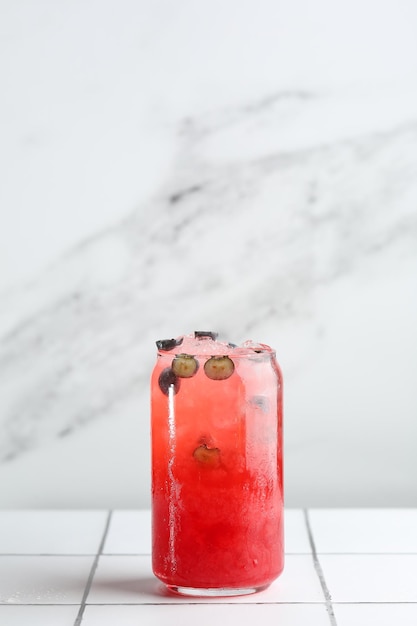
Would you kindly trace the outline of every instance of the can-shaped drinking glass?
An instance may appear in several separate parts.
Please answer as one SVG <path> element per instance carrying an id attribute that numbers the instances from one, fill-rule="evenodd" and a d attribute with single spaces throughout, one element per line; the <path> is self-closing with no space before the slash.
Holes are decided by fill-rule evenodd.
<path id="1" fill-rule="evenodd" d="M 264 589 L 282 572 L 284 561 L 283 519 L 283 381 L 274 350 L 266 345 L 247 341 L 240 346 L 218 341 L 214 332 L 197 331 L 193 334 L 157 342 L 158 352 L 151 383 L 152 530 L 152 558 L 154 574 L 172 591 L 180 594 L 202 596 L 223 596 L 253 593 Z"/>

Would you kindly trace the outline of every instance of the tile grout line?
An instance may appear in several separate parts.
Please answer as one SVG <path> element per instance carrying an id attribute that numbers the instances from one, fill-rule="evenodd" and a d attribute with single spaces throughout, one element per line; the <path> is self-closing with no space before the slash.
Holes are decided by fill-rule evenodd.
<path id="1" fill-rule="evenodd" d="M 75 621 L 73 626 L 80 626 L 82 621 L 87 599 L 92 585 L 93 580 L 98 564 L 99 559 L 103 552 L 104 547 L 108 532 L 111 520 L 112 514 L 112 509 L 108 513 L 106 522 L 101 540 L 90 571 L 81 601 L 80 607 Z"/>
<path id="2" fill-rule="evenodd" d="M 303 511 L 308 537 L 312 552 L 312 556 L 315 570 L 320 582 L 323 592 L 331 626 L 337 626 L 337 622 L 335 616 L 330 593 L 326 584 L 324 574 L 318 558 L 310 522 L 308 511 L 307 509 L 303 509 Z"/>

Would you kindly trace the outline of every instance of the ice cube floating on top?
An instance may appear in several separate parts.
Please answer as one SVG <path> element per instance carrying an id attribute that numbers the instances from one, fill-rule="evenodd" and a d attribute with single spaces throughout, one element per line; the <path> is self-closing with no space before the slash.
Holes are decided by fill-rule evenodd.
<path id="1" fill-rule="evenodd" d="M 159 352 L 172 352 L 176 355 L 180 353 L 195 356 L 249 356 L 255 353 L 267 352 L 271 353 L 274 351 L 267 345 L 250 341 L 245 341 L 240 347 L 233 343 L 220 341 L 217 340 L 218 333 L 211 331 L 196 331 L 192 334 L 186 335 L 174 338 L 155 341 Z"/>

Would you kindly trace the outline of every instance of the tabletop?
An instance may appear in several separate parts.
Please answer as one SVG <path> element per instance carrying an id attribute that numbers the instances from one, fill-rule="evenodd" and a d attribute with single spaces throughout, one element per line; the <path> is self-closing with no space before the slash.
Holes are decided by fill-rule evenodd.
<path id="1" fill-rule="evenodd" d="M 417 509 L 287 509 L 285 513 L 286 559 L 284 573 L 266 590 L 257 594 L 227 598 L 185 598 L 169 594 L 152 574 L 151 561 L 150 511 L 144 510 L 26 510 L 0 511 L 0 623 L 9 626 L 136 626 L 141 623 L 150 626 L 210 626 L 228 621 L 244 626 L 259 620 L 263 625 L 298 626 L 366 626 L 376 624 L 380 626 L 417 626 Z"/>

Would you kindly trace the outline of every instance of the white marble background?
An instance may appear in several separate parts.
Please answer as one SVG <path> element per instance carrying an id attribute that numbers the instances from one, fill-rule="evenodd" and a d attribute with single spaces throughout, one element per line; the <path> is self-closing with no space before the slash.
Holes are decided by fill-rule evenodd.
<path id="1" fill-rule="evenodd" d="M 250 338 L 275 345 L 285 378 L 286 499 L 289 506 L 417 505 L 417 4 L 412 0 L 269 0 L 59 0 L 1 0 L 0 13 L 0 507 L 132 507 L 149 505 L 149 374 L 154 360 L 154 340 L 201 328 L 217 330 L 233 342 Z"/>

